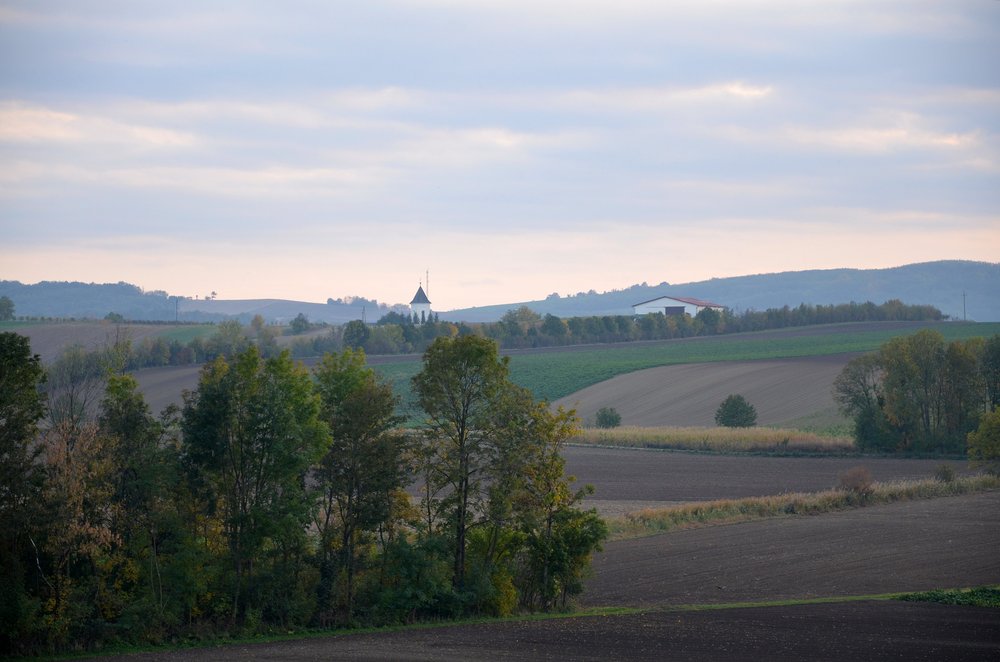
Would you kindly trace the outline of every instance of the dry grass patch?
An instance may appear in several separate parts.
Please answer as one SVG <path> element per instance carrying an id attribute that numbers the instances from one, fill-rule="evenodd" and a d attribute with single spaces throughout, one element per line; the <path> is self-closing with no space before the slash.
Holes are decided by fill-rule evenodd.
<path id="1" fill-rule="evenodd" d="M 834 437 L 796 430 L 762 427 L 745 428 L 657 427 L 624 426 L 610 429 L 586 429 L 572 439 L 570 443 L 605 446 L 686 450 L 694 451 L 791 454 L 845 454 L 857 452 L 854 442 L 850 437 Z"/>
<path id="2" fill-rule="evenodd" d="M 846 487 L 811 493 L 797 493 L 691 503 L 667 508 L 645 509 L 607 520 L 612 541 L 652 535 L 669 531 L 795 515 L 811 515 L 887 503 L 959 495 L 1000 488 L 1000 477 L 986 474 L 959 478 L 946 482 L 934 479 L 912 480 L 871 483 L 866 491 L 859 491 Z"/>

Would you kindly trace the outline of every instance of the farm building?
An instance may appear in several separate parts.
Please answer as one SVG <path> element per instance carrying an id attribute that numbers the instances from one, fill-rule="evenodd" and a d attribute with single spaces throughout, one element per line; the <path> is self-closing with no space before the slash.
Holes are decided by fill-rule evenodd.
<path id="1" fill-rule="evenodd" d="M 421 284 L 410 303 L 411 312 L 419 319 L 421 323 L 430 318 L 431 312 L 431 304 Z"/>
<path id="2" fill-rule="evenodd" d="M 722 312 L 725 307 L 719 304 L 692 298 L 662 296 L 651 300 L 639 303 L 633 305 L 634 315 L 639 316 L 654 313 L 660 313 L 667 316 L 687 314 L 693 317 L 702 310 L 707 308 Z"/>

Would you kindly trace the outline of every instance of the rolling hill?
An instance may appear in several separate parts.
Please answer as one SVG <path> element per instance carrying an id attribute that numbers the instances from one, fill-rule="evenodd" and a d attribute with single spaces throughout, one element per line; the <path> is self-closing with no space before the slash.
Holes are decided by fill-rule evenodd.
<path id="1" fill-rule="evenodd" d="M 621 290 L 599 293 L 593 291 L 566 296 L 550 295 L 544 299 L 455 310 L 442 314 L 443 318 L 473 322 L 497 321 L 507 310 L 524 305 L 541 314 L 549 313 L 559 317 L 617 315 L 631 314 L 633 304 L 663 296 L 687 296 L 718 303 L 737 312 L 796 306 L 800 304 L 821 305 L 871 301 L 878 304 L 896 298 L 908 304 L 928 304 L 936 307 L 955 320 L 1000 321 L 1000 263 L 961 261 L 938 261 L 875 270 L 843 269 L 800 271 L 742 276 L 679 284 L 637 285 Z"/>
<path id="2" fill-rule="evenodd" d="M 837 269 L 800 271 L 742 276 L 678 284 L 663 282 L 658 285 L 638 284 L 625 289 L 599 293 L 594 290 L 565 296 L 554 294 L 540 300 L 512 302 L 462 309 L 443 310 L 447 304 L 441 301 L 441 318 L 452 321 L 483 322 L 498 320 L 507 310 L 524 305 L 541 314 L 549 313 L 561 317 L 631 314 L 633 304 L 663 295 L 692 297 L 713 301 L 738 312 L 807 304 L 822 305 L 870 301 L 879 304 L 891 299 L 935 306 L 953 319 L 1000 322 L 1000 263 L 951 260 L 914 264 L 886 269 Z M 18 316 L 99 319 L 114 311 L 131 320 L 164 321 L 216 321 L 234 317 L 246 322 L 259 313 L 269 322 L 287 322 L 302 312 L 312 321 L 339 324 L 358 319 L 376 320 L 391 310 L 406 310 L 406 306 L 389 305 L 361 297 L 330 299 L 325 303 L 272 299 L 229 300 L 176 298 L 160 290 L 150 292 L 129 283 L 101 284 L 70 282 L 43 282 L 31 285 L 13 281 L 0 281 L 0 295 L 12 298 Z"/>

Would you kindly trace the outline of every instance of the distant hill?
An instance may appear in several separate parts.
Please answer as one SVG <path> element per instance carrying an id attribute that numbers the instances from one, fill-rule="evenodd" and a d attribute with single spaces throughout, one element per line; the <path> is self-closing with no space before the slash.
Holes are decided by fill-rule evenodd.
<path id="1" fill-rule="evenodd" d="M 699 298 L 723 305 L 738 312 L 807 304 L 820 305 L 870 301 L 878 304 L 896 298 L 908 304 L 928 304 L 936 307 L 953 319 L 963 319 L 963 293 L 965 293 L 965 316 L 972 321 L 1000 321 L 1000 264 L 968 261 L 937 261 L 875 270 L 842 269 L 798 271 L 725 278 L 683 284 L 635 285 L 626 289 L 600 293 L 594 291 L 567 296 L 550 295 L 547 299 L 454 310 L 440 313 L 442 319 L 472 322 L 496 321 L 508 310 L 524 305 L 541 314 L 549 313 L 561 317 L 631 314 L 633 304 L 665 295 Z"/>
<path id="2" fill-rule="evenodd" d="M 161 290 L 147 292 L 129 283 L 104 284 L 46 281 L 35 284 L 23 284 L 17 281 L 0 281 L 0 296 L 7 296 L 15 303 L 15 316 L 90 319 L 102 319 L 110 313 L 118 313 L 128 320 L 210 322 L 233 318 L 248 322 L 259 313 L 269 322 L 288 322 L 302 312 L 310 321 L 339 324 L 365 317 L 373 322 L 394 308 L 362 297 L 328 300 L 327 304 L 273 299 L 245 300 L 227 300 L 176 298 Z"/>
<path id="3" fill-rule="evenodd" d="M 877 270 L 840 269 L 799 271 L 725 278 L 683 284 L 635 285 L 626 289 L 600 293 L 593 291 L 567 296 L 551 295 L 543 300 L 517 302 L 439 312 L 443 320 L 478 322 L 496 321 L 508 310 L 524 305 L 541 314 L 549 313 L 561 317 L 631 314 L 633 304 L 665 295 L 691 297 L 715 302 L 739 312 L 805 304 L 816 305 L 871 301 L 878 304 L 894 298 L 909 304 L 927 304 L 935 306 L 954 319 L 963 319 L 963 292 L 966 305 L 965 316 L 972 321 L 1000 321 L 1000 263 L 961 261 L 938 261 Z M 101 319 L 113 311 L 130 320 L 204 322 L 234 318 L 247 322 L 259 313 L 269 322 L 288 322 L 301 312 L 313 322 L 340 324 L 363 317 L 374 322 L 391 310 L 408 311 L 406 306 L 390 306 L 361 297 L 328 300 L 326 304 L 273 299 L 226 300 L 174 298 L 162 291 L 147 292 L 129 283 L 105 284 L 45 281 L 31 286 L 15 281 L 0 281 L 0 295 L 12 298 L 17 316 Z"/>

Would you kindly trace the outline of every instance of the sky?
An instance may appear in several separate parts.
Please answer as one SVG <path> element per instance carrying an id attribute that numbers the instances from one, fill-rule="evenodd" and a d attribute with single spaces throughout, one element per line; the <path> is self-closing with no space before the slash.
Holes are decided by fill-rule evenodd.
<path id="1" fill-rule="evenodd" d="M 0 0 L 0 280 L 126 282 L 176 295 L 315 300 L 356 296 L 406 304 L 430 271 L 429 296 L 436 310 L 541 299 L 548 295 L 804 269 L 881 268 L 941 259 L 1000 261 L 1000 1 L 826 0 L 820 3 L 795 0 L 476 0 L 256 1 Z"/>

